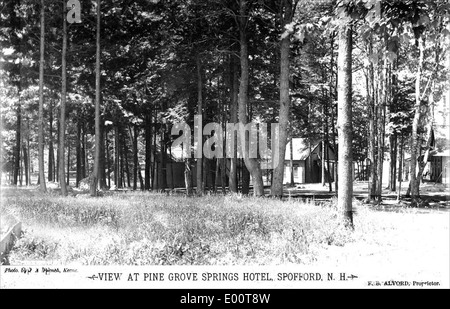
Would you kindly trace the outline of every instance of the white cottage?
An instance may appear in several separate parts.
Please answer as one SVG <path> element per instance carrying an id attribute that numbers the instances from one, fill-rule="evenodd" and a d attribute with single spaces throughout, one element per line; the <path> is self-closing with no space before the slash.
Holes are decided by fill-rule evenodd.
<path id="1" fill-rule="evenodd" d="M 322 149 L 325 143 L 321 141 L 309 141 L 309 139 L 303 138 L 292 138 L 292 159 L 294 183 L 317 183 L 321 182 L 322 176 L 322 162 L 325 162 L 325 174 L 327 178 L 329 174 L 333 182 L 334 179 L 334 173 L 336 158 L 333 148 L 328 143 L 325 153 Z M 290 140 L 286 146 L 284 178 L 283 183 L 291 183 L 291 142 Z M 326 160 L 328 156 L 329 162 L 329 170 L 328 172 Z"/>

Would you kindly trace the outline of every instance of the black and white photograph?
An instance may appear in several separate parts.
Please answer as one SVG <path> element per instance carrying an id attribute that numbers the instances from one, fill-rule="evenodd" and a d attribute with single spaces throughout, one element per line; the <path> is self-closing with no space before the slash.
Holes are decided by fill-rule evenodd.
<path id="1" fill-rule="evenodd" d="M 277 304 L 276 290 L 319 289 L 450 289 L 450 0 L 0 0 L 0 289 L 132 289 L 179 290 L 170 300 L 175 304 Z"/>

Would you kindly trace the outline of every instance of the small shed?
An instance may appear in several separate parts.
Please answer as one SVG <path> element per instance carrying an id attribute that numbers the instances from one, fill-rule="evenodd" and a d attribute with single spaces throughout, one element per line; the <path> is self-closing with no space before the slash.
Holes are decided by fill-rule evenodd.
<path id="1" fill-rule="evenodd" d="M 294 182 L 297 183 L 319 183 L 322 179 L 322 164 L 325 163 L 325 172 L 326 177 L 331 177 L 331 181 L 334 181 L 334 171 L 336 164 L 336 158 L 334 150 L 329 143 L 326 143 L 321 140 L 311 141 L 305 138 L 292 138 L 292 158 Z M 291 170 L 290 166 L 291 162 L 291 141 L 289 141 L 286 146 L 285 161 L 285 170 L 283 183 L 290 183 L 291 177 Z M 326 161 L 327 157 L 329 161 L 329 169 L 328 171 Z M 326 152 L 322 151 L 325 144 L 326 144 L 325 148 Z"/>
<path id="2" fill-rule="evenodd" d="M 427 181 L 448 184 L 450 184 L 450 149 L 446 149 L 448 150 L 440 151 L 434 150 L 430 151 L 430 155 L 428 157 L 427 163 L 423 171 L 423 180 Z M 407 157 L 404 161 L 403 174 L 403 180 L 409 180 L 410 168 L 410 164 L 411 158 Z M 419 160 L 423 160 L 423 155 L 419 157 Z M 416 171 L 418 168 L 416 166 Z"/>
<path id="3" fill-rule="evenodd" d="M 450 149 L 445 150 L 437 152 L 431 154 L 428 160 L 428 168 L 429 177 L 430 181 L 441 183 L 448 184 L 450 183 Z"/>

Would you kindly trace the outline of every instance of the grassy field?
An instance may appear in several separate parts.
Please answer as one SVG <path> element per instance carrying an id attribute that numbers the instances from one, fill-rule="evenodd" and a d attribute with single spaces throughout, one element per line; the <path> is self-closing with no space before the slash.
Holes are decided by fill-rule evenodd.
<path id="1" fill-rule="evenodd" d="M 244 198 L 236 195 L 187 198 L 182 196 L 139 192 L 115 193 L 97 198 L 81 195 L 63 198 L 54 194 L 41 194 L 37 190 L 3 188 L 1 212 L 13 214 L 23 222 L 24 234 L 9 256 L 11 264 L 29 263 L 95 265 L 286 265 L 291 263 L 309 265 L 356 265 L 360 267 L 405 267 L 418 273 L 433 271 L 442 271 L 449 260 L 449 212 L 403 208 L 395 212 L 376 211 L 355 201 L 354 231 L 347 230 L 341 223 L 341 218 L 333 202 L 316 205 L 295 200 L 282 201 L 265 198 Z"/>

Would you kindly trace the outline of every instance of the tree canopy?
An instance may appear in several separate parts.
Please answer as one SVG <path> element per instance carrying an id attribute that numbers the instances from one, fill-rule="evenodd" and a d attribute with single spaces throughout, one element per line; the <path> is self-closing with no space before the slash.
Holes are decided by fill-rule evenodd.
<path id="1" fill-rule="evenodd" d="M 267 0 L 212 1 L 190 0 L 123 0 L 101 1 L 99 72 L 100 94 L 99 128 L 95 132 L 96 64 L 96 1 L 81 1 L 80 22 L 67 23 L 66 72 L 67 78 L 65 118 L 59 116 L 62 99 L 63 22 L 69 9 L 64 1 L 44 1 L 45 27 L 44 53 L 40 53 L 40 21 L 41 0 L 2 0 L 1 4 L 0 59 L 2 126 L 2 173 L 15 175 L 15 183 L 37 171 L 38 124 L 42 122 L 46 153 L 50 152 L 49 143 L 58 143 L 59 118 L 65 121 L 65 173 L 75 171 L 77 182 L 91 174 L 94 166 L 94 150 L 100 147 L 100 185 L 121 187 L 140 182 L 142 189 L 165 189 L 166 165 L 177 160 L 171 152 L 170 126 L 176 122 L 194 123 L 194 114 L 202 113 L 204 125 L 209 122 L 238 122 L 238 95 L 247 99 L 243 112 L 248 122 L 269 123 L 286 121 L 284 144 L 292 137 L 302 137 L 311 141 L 326 140 L 337 152 L 342 145 L 337 141 L 338 93 L 342 82 L 338 77 L 338 32 L 343 23 L 349 23 L 352 30 L 351 58 L 353 79 L 351 96 L 353 164 L 361 165 L 361 179 L 371 179 L 374 188 L 369 195 L 376 196 L 376 186 L 382 182 L 382 169 L 377 169 L 385 159 L 393 162 L 400 150 L 396 145 L 402 141 L 403 152 L 411 153 L 413 169 L 427 147 L 428 124 L 432 125 L 440 138 L 436 147 L 441 150 L 449 146 L 434 122 L 436 112 L 448 117 L 448 109 L 441 109 L 439 104 L 448 94 L 448 62 L 450 4 L 439 0 L 401 1 L 359 0 L 324 1 L 292 0 L 275 1 Z M 247 169 L 256 177 L 247 164 L 205 159 L 199 167 L 208 187 L 215 191 L 220 170 L 225 176 L 224 187 L 235 179 L 242 183 Z M 43 119 L 39 120 L 37 111 L 40 78 L 43 84 Z M 230 176 L 230 165 L 239 164 L 240 176 Z M 46 167 L 54 160 L 55 167 L 61 159 L 48 156 Z M 45 59 L 41 79 L 39 73 L 40 56 Z M 260 176 L 269 181 L 272 171 L 263 172 Z M 332 180 L 332 170 L 323 169 Z M 282 60 L 288 61 L 283 71 Z M 241 84 L 246 75 L 248 84 Z M 246 51 L 241 50 L 245 41 Z M 186 162 L 186 169 L 193 165 Z M 391 188 L 395 190 L 395 179 Z"/>

